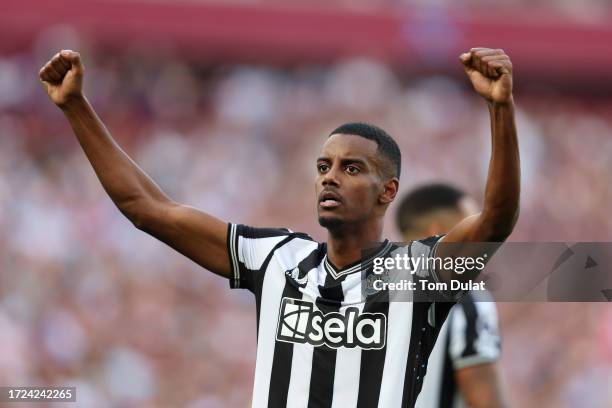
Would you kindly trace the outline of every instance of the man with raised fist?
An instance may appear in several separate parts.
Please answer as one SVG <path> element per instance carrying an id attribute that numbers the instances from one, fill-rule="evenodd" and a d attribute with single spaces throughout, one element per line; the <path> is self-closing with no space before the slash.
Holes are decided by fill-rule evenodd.
<path id="1" fill-rule="evenodd" d="M 438 236 L 413 241 L 402 249 L 382 239 L 384 215 L 399 189 L 401 154 L 393 138 L 375 125 L 348 122 L 331 132 L 316 162 L 315 192 L 319 223 L 328 230 L 327 243 L 318 243 L 305 234 L 277 228 L 257 228 L 225 222 L 197 209 L 173 201 L 135 164 L 114 140 L 95 113 L 82 91 L 83 67 L 78 53 L 66 49 L 55 55 L 40 71 L 40 77 L 50 97 L 63 111 L 105 190 L 122 213 L 138 228 L 154 236 L 212 272 L 228 279 L 231 288 L 246 288 L 255 294 L 258 324 L 256 365 L 253 403 L 255 407 L 307 406 L 312 407 L 413 407 L 421 388 L 429 354 L 452 302 L 395 302 L 389 289 L 364 293 L 361 285 L 371 275 L 374 258 L 392 256 L 392 251 L 406 249 L 415 257 L 440 257 L 479 256 L 473 251 L 467 254 L 456 245 L 438 245 L 443 238 L 444 243 L 501 242 L 509 236 L 517 219 L 519 208 L 519 159 L 512 93 L 512 66 L 507 55 L 501 50 L 474 48 L 459 57 L 475 89 L 487 102 L 491 117 L 492 151 L 482 211 L 463 220 L 442 238 Z M 468 279 L 468 274 L 458 276 L 451 270 L 429 268 L 425 265 L 414 274 L 415 279 L 448 283 L 452 279 Z M 381 243 L 372 249 L 371 242 Z"/>

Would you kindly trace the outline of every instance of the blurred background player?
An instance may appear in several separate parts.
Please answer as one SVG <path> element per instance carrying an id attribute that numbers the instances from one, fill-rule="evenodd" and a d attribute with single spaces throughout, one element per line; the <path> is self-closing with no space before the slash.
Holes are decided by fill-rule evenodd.
<path id="1" fill-rule="evenodd" d="M 416 406 L 421 408 L 446 407 L 506 407 L 499 377 L 498 361 L 500 357 L 500 342 L 497 311 L 495 305 L 486 293 L 469 292 L 452 308 L 448 318 L 443 325 L 429 359 L 427 373 Z M 429 236 L 445 234 L 464 218 L 478 212 L 476 201 L 459 189 L 447 184 L 438 183 L 423 185 L 409 192 L 401 201 L 397 215 L 397 224 L 406 242 Z"/>

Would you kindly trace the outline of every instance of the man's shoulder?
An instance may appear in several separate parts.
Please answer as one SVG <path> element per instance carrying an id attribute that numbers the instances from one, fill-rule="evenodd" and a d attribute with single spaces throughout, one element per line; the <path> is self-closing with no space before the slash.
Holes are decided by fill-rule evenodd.
<path id="1" fill-rule="evenodd" d="M 412 241 L 410 244 L 413 245 L 423 245 L 432 248 L 445 236 L 443 235 L 434 235 L 432 236 L 431 236 Z"/>
<path id="2" fill-rule="evenodd" d="M 392 255 L 406 251 L 410 253 L 413 256 L 417 256 L 425 254 L 431 253 L 439 242 L 443 239 L 444 235 L 435 235 L 410 241 L 400 242 L 393 242 L 389 253 Z"/>
<path id="3" fill-rule="evenodd" d="M 291 253 L 300 256 L 304 255 L 305 252 L 317 251 L 323 254 L 326 252 L 326 243 L 320 243 L 313 238 L 309 234 L 302 232 L 294 231 L 288 228 L 282 228 L 283 234 L 283 238 L 281 242 L 279 242 L 278 248 L 281 253 Z"/>
<path id="4" fill-rule="evenodd" d="M 252 239 L 261 238 L 286 237 L 290 239 L 298 238 L 306 241 L 317 242 L 306 233 L 293 231 L 289 228 L 283 227 L 255 227 L 250 225 L 230 223 L 230 232 L 235 231 L 236 234 L 245 238 L 254 238 Z"/>

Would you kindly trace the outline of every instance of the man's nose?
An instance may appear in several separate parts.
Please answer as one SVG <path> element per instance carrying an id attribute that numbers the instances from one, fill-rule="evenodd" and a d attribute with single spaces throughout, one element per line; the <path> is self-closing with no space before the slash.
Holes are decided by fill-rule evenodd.
<path id="1" fill-rule="evenodd" d="M 331 167 L 328 172 L 324 174 L 322 182 L 323 186 L 327 186 L 331 185 L 336 187 L 339 186 L 338 171 L 335 167 Z"/>

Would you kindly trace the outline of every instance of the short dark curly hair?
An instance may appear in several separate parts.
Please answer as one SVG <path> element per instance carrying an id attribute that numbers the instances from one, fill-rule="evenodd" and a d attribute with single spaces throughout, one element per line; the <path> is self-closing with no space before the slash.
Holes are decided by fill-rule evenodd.
<path id="1" fill-rule="evenodd" d="M 342 125 L 332 131 L 329 136 L 336 134 L 341 134 L 356 135 L 376 142 L 378 146 L 378 153 L 391 163 L 390 170 L 380 169 L 386 174 L 384 176 L 400 178 L 401 168 L 401 153 L 399 147 L 394 139 L 384 130 L 374 125 L 360 122 L 350 122 Z"/>
<path id="2" fill-rule="evenodd" d="M 454 186 L 444 183 L 433 183 L 420 186 L 415 188 L 404 197 L 400 202 L 396 217 L 396 222 L 402 234 L 414 227 L 416 220 L 420 217 L 442 208 L 458 209 L 462 198 L 467 195 L 465 192 Z"/>

